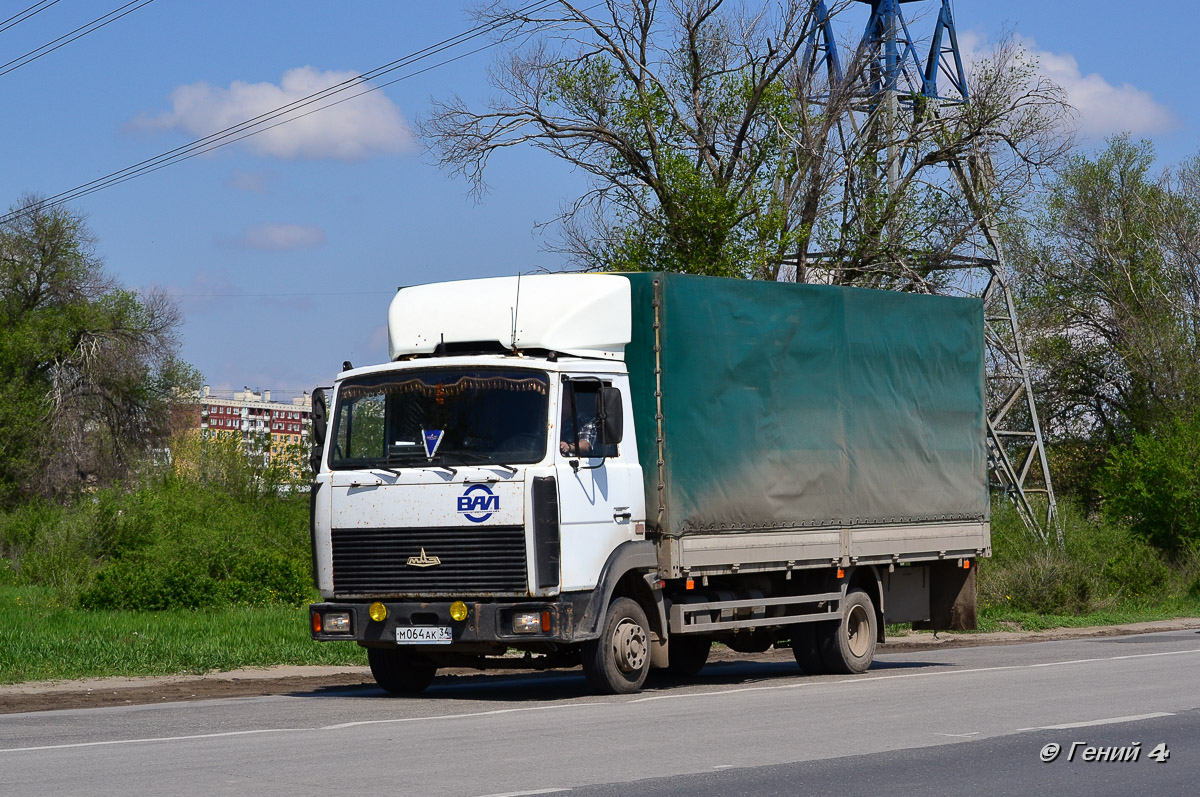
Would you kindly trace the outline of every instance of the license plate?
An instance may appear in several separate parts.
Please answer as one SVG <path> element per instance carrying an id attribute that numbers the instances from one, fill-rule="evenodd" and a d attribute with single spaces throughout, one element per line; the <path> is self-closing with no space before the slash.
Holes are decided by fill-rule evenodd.
<path id="1" fill-rule="evenodd" d="M 396 632 L 396 644 L 450 644 L 452 640 L 451 627 L 447 626 L 439 627 L 397 627 Z"/>

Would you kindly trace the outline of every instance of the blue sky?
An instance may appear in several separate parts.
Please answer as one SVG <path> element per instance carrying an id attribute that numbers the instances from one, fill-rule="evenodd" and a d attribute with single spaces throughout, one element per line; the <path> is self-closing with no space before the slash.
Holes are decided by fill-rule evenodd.
<path id="1" fill-rule="evenodd" d="M 490 93 L 484 74 L 495 53 L 484 52 L 426 72 L 302 121 L 80 199 L 70 205 L 87 216 L 108 270 L 129 287 L 159 286 L 178 296 L 184 315 L 182 354 L 216 390 L 269 389 L 284 397 L 330 381 L 345 358 L 361 365 L 386 359 L 385 319 L 389 297 L 399 285 L 562 267 L 560 257 L 545 252 L 536 224 L 550 220 L 584 185 L 583 177 L 533 149 L 504 152 L 489 168 L 490 192 L 480 204 L 471 200 L 464 182 L 436 168 L 411 131 L 412 121 L 428 112 L 430 98 L 456 93 L 475 104 Z M 109 25 L 0 77 L 0 205 L 8 206 L 26 192 L 53 195 L 153 156 L 334 81 L 339 73 L 360 74 L 471 27 L 467 3 L 370 0 L 259 2 L 156 0 Z M 1138 9 L 1116 0 L 1009 0 L 1003 3 L 959 0 L 953 5 L 965 47 L 980 48 L 1008 31 L 1018 35 L 1078 105 L 1082 147 L 1093 146 L 1122 129 L 1153 140 L 1164 163 L 1200 152 L 1200 90 L 1196 85 L 1195 4 L 1181 0 L 1161 0 Z M 16 58 L 124 4 L 125 0 L 61 0 L 0 35 L 0 63 Z M 925 0 L 903 6 L 916 37 L 929 35 L 938 2 Z M 840 35 L 857 38 L 866 6 L 847 15 Z M 10 0 L 0 6 L 0 20 L 31 6 L 35 0 Z"/>

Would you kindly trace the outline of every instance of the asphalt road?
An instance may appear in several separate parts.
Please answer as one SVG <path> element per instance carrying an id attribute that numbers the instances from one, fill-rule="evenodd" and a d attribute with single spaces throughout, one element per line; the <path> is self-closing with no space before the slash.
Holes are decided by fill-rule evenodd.
<path id="1" fill-rule="evenodd" d="M 0 715 L 0 794 L 24 796 L 182 794 L 290 795 L 492 795 L 569 793 L 571 797 L 607 795 L 992 794 L 1193 794 L 1200 770 L 1200 634 L 1191 630 L 1142 635 L 887 654 L 866 674 L 850 677 L 802 677 L 790 662 L 717 663 L 689 685 L 661 685 L 630 697 L 590 697 L 579 672 L 438 682 L 420 699 L 391 699 L 375 689 L 333 690 L 294 695 Z M 1044 749 L 1054 743 L 1061 747 L 1054 761 L 1043 762 Z"/>

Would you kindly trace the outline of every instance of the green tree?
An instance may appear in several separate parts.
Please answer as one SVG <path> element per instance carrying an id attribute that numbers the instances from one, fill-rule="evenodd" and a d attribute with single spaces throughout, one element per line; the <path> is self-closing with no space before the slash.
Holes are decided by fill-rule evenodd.
<path id="1" fill-rule="evenodd" d="M 1200 543 L 1200 415 L 1187 420 L 1175 419 L 1159 424 L 1152 434 L 1136 434 L 1130 443 L 1113 448 L 1102 473 L 1100 490 L 1103 496 L 1105 514 L 1118 522 L 1126 523 L 1143 538 L 1166 550 L 1178 551 L 1187 543 Z"/>
<path id="2" fill-rule="evenodd" d="M 1013 260 L 1020 270 L 1018 288 L 1029 339 L 1028 351 L 1036 366 L 1039 404 L 1055 437 L 1094 441 L 1106 447 L 1192 415 L 1200 397 L 1200 158 L 1156 176 L 1151 173 L 1155 155 L 1151 145 L 1122 136 L 1110 140 L 1106 149 L 1094 156 L 1075 155 L 1046 193 L 1042 209 L 1024 235 L 1014 235 Z"/>
<path id="3" fill-rule="evenodd" d="M 9 504 L 25 496 L 56 496 L 87 483 L 119 478 L 139 455 L 164 441 L 171 431 L 171 411 L 178 396 L 197 387 L 197 372 L 177 359 L 179 314 L 175 304 L 161 292 L 137 293 L 122 288 L 106 273 L 96 252 L 94 239 L 80 215 L 67 209 L 47 205 L 37 197 L 26 197 L 13 207 L 0 228 L 0 428 L 0 503 Z"/>

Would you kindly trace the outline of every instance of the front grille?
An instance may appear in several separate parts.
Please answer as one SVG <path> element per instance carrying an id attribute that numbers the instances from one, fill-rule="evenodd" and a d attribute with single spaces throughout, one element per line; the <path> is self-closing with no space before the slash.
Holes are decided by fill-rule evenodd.
<path id="1" fill-rule="evenodd" d="M 525 530 L 520 526 L 494 526 L 488 527 L 332 529 L 333 584 L 336 595 L 401 593 L 417 595 L 491 593 L 527 593 Z M 409 557 L 421 557 L 422 549 L 427 559 L 439 558 L 440 565 L 420 568 L 408 565 Z"/>

